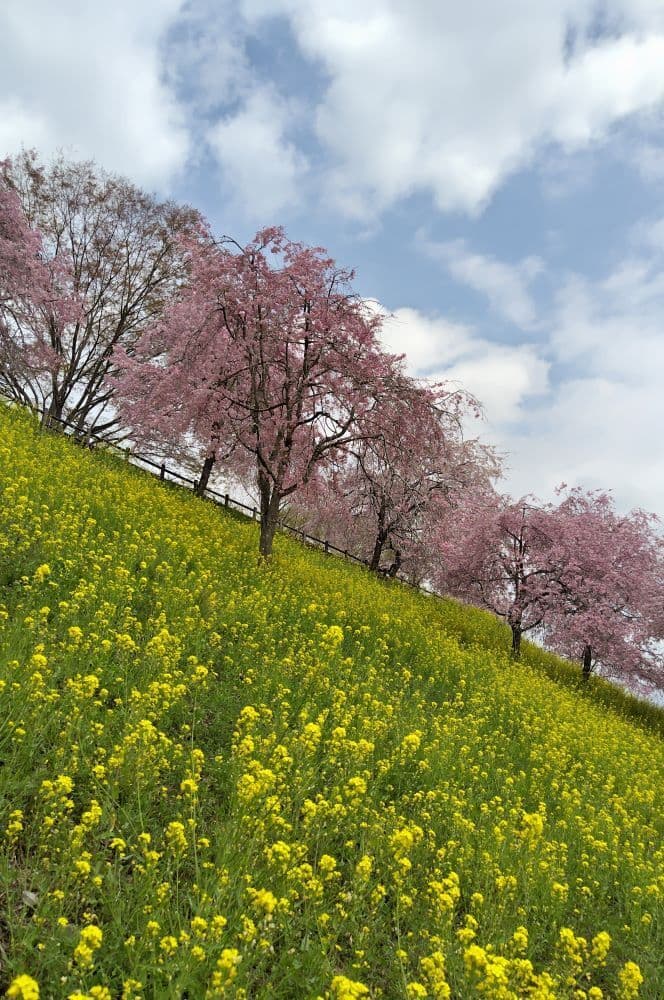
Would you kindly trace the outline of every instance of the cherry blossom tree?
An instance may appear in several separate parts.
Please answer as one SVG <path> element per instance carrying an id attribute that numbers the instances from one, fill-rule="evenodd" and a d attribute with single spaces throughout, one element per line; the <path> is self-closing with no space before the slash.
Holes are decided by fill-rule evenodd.
<path id="1" fill-rule="evenodd" d="M 10 306 L 12 302 L 26 298 L 43 296 L 47 287 L 47 272 L 41 261 L 42 242 L 41 235 L 29 225 L 15 190 L 9 186 L 0 173 L 0 305 Z M 0 171 L 7 168 L 7 160 L 0 164 Z"/>
<path id="2" fill-rule="evenodd" d="M 623 516 L 617 512 L 610 494 L 598 491 L 585 492 L 577 488 L 569 491 L 552 514 L 557 551 L 559 600 L 546 622 L 546 642 L 569 658 L 581 660 L 583 676 L 587 679 L 597 666 L 604 673 L 638 685 L 660 683 L 664 678 L 664 670 L 653 644 L 658 637 L 658 613 L 664 604 L 664 581 L 661 570 L 661 538 L 657 532 L 658 522 L 654 516 L 637 509 Z"/>
<path id="3" fill-rule="evenodd" d="M 6 344 L 6 357 L 0 356 L 0 389 L 24 402 L 16 376 L 20 368 L 27 362 L 27 358 L 21 357 L 21 343 L 10 342 L 7 329 L 13 322 L 14 316 L 47 304 L 49 300 L 50 288 L 49 273 L 42 260 L 42 240 L 39 232 L 29 226 L 16 191 L 3 179 L 2 172 L 7 166 L 6 161 L 0 164 L 0 345 Z"/>
<path id="4" fill-rule="evenodd" d="M 352 441 L 362 437 L 368 416 L 388 384 L 396 360 L 382 351 L 376 336 L 382 320 L 352 290 L 353 273 L 336 265 L 321 248 L 311 248 L 289 240 L 280 227 L 261 230 L 245 248 L 229 240 L 216 244 L 207 230 L 188 243 L 190 281 L 163 321 L 152 326 L 139 341 L 132 356 L 125 353 L 120 360 L 124 373 L 118 384 L 126 419 L 140 434 L 149 435 L 159 429 L 176 438 L 191 434 L 212 456 L 215 436 L 229 448 L 231 469 L 244 478 L 251 477 L 259 498 L 261 522 L 260 554 L 269 557 L 282 503 L 305 486 L 313 484 L 317 471 Z"/>
<path id="5" fill-rule="evenodd" d="M 658 519 L 640 510 L 619 516 L 608 493 L 572 489 L 559 503 L 543 505 L 529 496 L 516 502 L 494 495 L 479 505 L 469 504 L 451 512 L 437 548 L 439 565 L 433 576 L 438 586 L 457 596 L 486 607 L 505 619 L 512 629 L 512 653 L 518 657 L 522 635 L 536 628 L 549 647 L 582 663 L 582 675 L 587 679 L 597 665 L 603 673 L 637 685 L 661 684 L 664 674 L 657 642 L 661 638 L 664 597 L 661 536 L 657 533 Z"/>
<path id="6" fill-rule="evenodd" d="M 476 502 L 462 505 L 447 519 L 437 543 L 437 565 L 432 572 L 433 580 L 439 589 L 489 609 L 508 623 L 512 634 L 512 656 L 519 658 L 522 635 L 543 626 L 558 598 L 558 569 L 551 509 L 528 496 L 515 501 L 494 493 L 487 493 Z"/>
<path id="7" fill-rule="evenodd" d="M 3 309 L 3 324 L 0 330 L 0 387 L 12 397 L 41 409 L 48 424 L 64 418 L 101 436 L 111 436 L 117 431 L 117 416 L 111 407 L 112 385 L 107 376 L 113 372 L 112 354 L 116 344 L 132 345 L 148 323 L 154 322 L 185 276 L 179 235 L 190 230 L 199 217 L 190 209 L 158 201 L 123 179 L 106 173 L 91 163 L 69 163 L 61 156 L 48 167 L 42 166 L 34 152 L 26 152 L 0 166 L 0 184 L 15 208 L 17 199 L 31 232 L 41 234 L 39 275 L 25 266 L 23 284 L 44 289 L 41 295 L 13 296 Z M 32 235 L 30 261 L 38 239 Z"/>
<path id="8" fill-rule="evenodd" d="M 461 494 L 477 481 L 487 481 L 498 473 L 498 464 L 491 449 L 463 439 L 462 420 L 470 412 L 480 413 L 475 399 L 456 387 L 415 382 L 400 370 L 391 381 L 390 390 L 367 416 L 367 434 L 344 449 L 336 466 L 327 476 L 323 489 L 314 492 L 307 519 L 336 544 L 350 540 L 354 553 L 364 558 L 371 569 L 394 577 L 400 571 L 413 581 L 426 575 L 431 520 L 440 520 L 440 508 L 460 501 Z"/>

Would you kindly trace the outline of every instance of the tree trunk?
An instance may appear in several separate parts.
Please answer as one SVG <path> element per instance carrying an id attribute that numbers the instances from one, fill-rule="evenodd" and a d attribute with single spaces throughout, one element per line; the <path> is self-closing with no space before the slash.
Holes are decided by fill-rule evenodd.
<path id="1" fill-rule="evenodd" d="M 582 658 L 582 677 L 584 681 L 588 681 L 592 671 L 592 648 L 588 643 L 584 647 Z"/>
<path id="2" fill-rule="evenodd" d="M 50 429 L 63 431 L 63 425 L 60 423 L 64 407 L 64 403 L 59 398 L 57 393 L 53 392 L 49 406 L 43 413 L 42 420 L 42 425 Z"/>
<path id="3" fill-rule="evenodd" d="M 203 496 L 207 487 L 213 467 L 215 463 L 215 455 L 210 455 L 205 458 L 201 471 L 201 474 L 194 491 L 197 496 Z"/>
<path id="4" fill-rule="evenodd" d="M 388 537 L 388 533 L 385 529 L 385 499 L 383 496 L 378 512 L 376 536 L 373 552 L 369 564 L 369 569 L 374 572 L 378 572 L 383 549 Z"/>
<path id="5" fill-rule="evenodd" d="M 379 571 L 380 562 L 384 546 L 387 537 L 380 531 L 377 535 L 372 555 L 369 564 L 369 569 L 374 572 Z"/>
<path id="6" fill-rule="evenodd" d="M 392 564 L 389 569 L 387 575 L 391 578 L 395 578 L 400 570 L 402 562 L 401 554 L 399 550 L 395 550 L 395 555 Z"/>
<path id="7" fill-rule="evenodd" d="M 520 623 L 511 623 L 512 639 L 511 654 L 514 659 L 518 659 L 520 656 L 522 631 Z"/>
<path id="8" fill-rule="evenodd" d="M 281 498 L 281 492 L 265 477 L 259 477 L 260 506 L 260 527 L 259 550 L 262 559 L 269 559 L 272 553 L 273 543 L 278 521 Z"/>

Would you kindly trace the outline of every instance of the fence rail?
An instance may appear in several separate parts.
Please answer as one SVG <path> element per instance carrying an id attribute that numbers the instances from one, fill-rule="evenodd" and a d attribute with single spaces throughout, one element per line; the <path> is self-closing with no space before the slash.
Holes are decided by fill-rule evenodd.
<path id="1" fill-rule="evenodd" d="M 37 415 L 44 426 L 49 427 L 54 423 L 60 424 L 78 443 L 91 449 L 99 445 L 121 454 L 128 463 L 153 475 L 163 481 L 176 481 L 195 492 L 202 498 L 209 499 L 218 506 L 236 510 L 248 518 L 256 521 L 260 519 L 260 512 L 257 508 L 231 496 L 208 487 L 199 490 L 199 481 L 191 478 L 174 469 L 168 468 L 164 461 L 160 463 L 127 447 L 123 448 L 79 425 L 51 415 L 47 416 L 38 408 L 26 403 L 22 403 L 5 396 L 12 403 L 29 409 Z M 290 534 L 301 542 L 329 554 L 340 556 L 349 561 L 367 566 L 369 562 L 345 549 L 341 549 L 326 539 L 321 539 L 280 519 L 278 523 L 280 529 Z M 400 578 L 402 582 L 412 586 L 409 582 Z"/>

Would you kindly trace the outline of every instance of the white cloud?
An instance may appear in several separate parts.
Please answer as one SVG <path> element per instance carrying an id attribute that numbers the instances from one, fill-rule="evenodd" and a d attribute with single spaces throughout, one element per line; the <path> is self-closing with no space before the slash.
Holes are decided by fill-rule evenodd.
<path id="1" fill-rule="evenodd" d="M 287 132 L 295 112 L 292 106 L 282 100 L 268 87 L 255 87 L 250 92 L 237 111 L 218 122 L 208 132 L 208 140 L 222 169 L 224 177 L 231 187 L 247 215 L 264 221 L 288 205 L 295 203 L 301 195 L 301 184 L 307 172 L 307 160 L 287 137 Z"/>
<path id="2" fill-rule="evenodd" d="M 564 372 L 551 406 L 532 412 L 528 435 L 514 440 L 524 466 L 529 465 L 541 479 L 547 473 L 550 482 L 557 477 L 571 483 L 613 488 L 622 507 L 640 505 L 664 515 L 664 463 L 662 459 L 661 436 L 664 425 L 664 341 L 661 318 L 664 311 L 664 277 L 660 222 L 643 223 L 637 230 L 642 236 L 642 250 L 624 261 L 601 280 L 589 281 L 576 274 L 563 283 L 558 293 L 549 338 L 549 350 Z"/>
<path id="3" fill-rule="evenodd" d="M 219 154 L 219 139 L 238 138 L 247 146 L 249 128 L 256 129 L 254 160 L 222 147 L 220 163 L 243 198 L 248 187 L 241 180 L 248 167 L 261 185 L 260 199 L 269 208 L 290 203 L 306 169 L 302 145 L 287 119 L 290 103 L 270 88 L 269 61 L 257 56 L 253 65 L 247 44 L 260 21 L 286 16 L 302 55 L 316 63 L 324 81 L 322 96 L 308 97 L 308 120 L 329 160 L 319 176 L 323 196 L 344 215 L 367 220 L 411 193 L 429 192 L 439 209 L 479 212 L 506 178 L 553 145 L 568 154 L 605 140 L 614 123 L 630 115 L 656 112 L 664 96 L 664 20 L 660 0 L 605 0 L 604 9 L 613 32 L 596 33 L 597 0 L 549 0 L 545 3 L 426 0 L 411 5 L 398 0 L 248 0 L 117 0 L 113 3 L 35 0 L 4 0 L 0 20 L 0 155 L 32 143 L 47 153 L 58 147 L 97 159 L 149 186 L 167 187 L 189 159 L 209 152 L 203 137 L 212 120 L 212 153 Z M 642 141 L 636 156 L 640 170 L 650 176 L 661 173 L 655 144 Z M 259 165 L 258 143 L 262 137 L 268 150 Z"/>
<path id="4" fill-rule="evenodd" d="M 49 124 L 42 114 L 35 110 L 26 108 L 17 98 L 9 97 L 0 101 L 0 156 L 10 152 L 16 152 L 23 141 L 28 145 L 44 148 L 49 137 Z"/>
<path id="5" fill-rule="evenodd" d="M 421 233 L 418 242 L 427 255 L 440 262 L 455 279 L 487 297 L 492 308 L 498 313 L 517 325 L 526 328 L 532 327 L 536 319 L 536 308 L 529 290 L 530 283 L 542 272 L 544 265 L 540 258 L 533 256 L 525 258 L 517 264 L 508 264 L 493 257 L 471 251 L 463 240 L 436 242 L 426 239 Z"/>
<path id="6" fill-rule="evenodd" d="M 415 375 L 458 382 L 482 402 L 490 430 L 526 419 L 524 404 L 548 391 L 548 364 L 529 343 L 513 346 L 491 343 L 470 327 L 449 322 L 442 317 L 427 316 L 412 308 L 400 308 L 384 324 L 383 341 L 388 349 L 396 353 L 406 353 L 409 369 Z M 490 433 L 483 431 L 483 437 L 490 441 Z"/>
<path id="7" fill-rule="evenodd" d="M 641 110 L 647 111 L 661 102 L 664 96 L 664 34 L 654 34 L 644 38 L 631 35 L 605 42 L 587 50 L 551 78 L 550 86 L 549 108 L 552 116 L 550 130 L 552 138 L 572 149 L 585 145 L 603 135 L 612 122 Z"/>
<path id="8" fill-rule="evenodd" d="M 163 70 L 171 88 L 179 93 L 182 101 L 186 103 L 194 128 L 199 124 L 198 120 L 215 111 L 221 105 L 238 99 L 251 84 L 251 65 L 245 48 L 246 34 L 245 26 L 231 0 L 182 0 L 182 8 L 172 24 L 163 46 Z"/>
<path id="9" fill-rule="evenodd" d="M 546 3 L 503 2 L 430 0 L 408 5 L 398 0 L 368 0 L 361 4 L 339 0 L 243 0 L 243 10 L 249 21 L 285 14 L 303 53 L 321 67 L 329 82 L 315 113 L 318 137 L 334 158 L 327 185 L 342 211 L 359 216 L 375 213 L 416 191 L 430 192 L 439 209 L 479 212 L 506 177 L 530 163 L 540 150 L 554 144 L 568 153 L 604 139 L 614 123 L 630 115 L 653 111 L 664 98 L 664 21 L 661 3 L 647 0 L 607 0 L 602 8 L 612 32 L 600 32 L 597 0 L 550 0 Z"/>
<path id="10" fill-rule="evenodd" d="M 664 364 L 664 341 L 661 318 L 664 307 L 664 274 L 661 269 L 661 252 L 656 251 L 647 255 L 626 259 L 604 278 L 592 283 L 576 274 L 563 282 L 557 294 L 554 317 L 549 336 L 551 349 L 558 363 L 574 365 L 577 378 L 600 377 L 620 385 L 641 386 L 645 403 L 650 395 L 660 395 Z"/>
<path id="11" fill-rule="evenodd" d="M 248 52 L 252 32 L 233 0 L 187 0 L 167 40 L 164 50 L 164 64 L 168 79 L 187 108 L 192 130 L 196 137 L 196 154 L 199 158 L 211 153 L 219 171 L 223 193 L 245 219 L 265 223 L 285 208 L 303 200 L 303 185 L 308 169 L 307 159 L 292 139 L 302 121 L 302 102 L 284 97 L 269 78 L 269 69 L 258 61 L 253 64 Z"/>
<path id="12" fill-rule="evenodd" d="M 539 343 L 496 344 L 485 339 L 479 330 L 438 317 L 428 317 L 411 308 L 402 308 L 386 323 L 385 340 L 389 349 L 406 352 L 413 373 L 457 380 L 483 401 L 487 419 L 481 437 L 508 454 L 506 488 L 516 496 L 530 491 L 549 499 L 560 482 L 591 488 L 613 488 L 619 507 L 643 506 L 664 516 L 664 463 L 660 441 L 664 424 L 664 340 L 661 317 L 664 313 L 664 221 L 650 218 L 633 229 L 630 255 L 606 275 L 593 281 L 575 273 L 562 278 L 553 301 L 538 319 Z"/>
<path id="13" fill-rule="evenodd" d="M 429 317 L 413 308 L 405 307 L 397 310 L 385 319 L 382 330 L 382 340 L 387 350 L 393 353 L 406 355 L 411 372 L 419 376 L 434 376 L 457 359 L 474 350 L 476 339 L 475 334 L 471 327 L 461 324 L 451 322 L 442 317 L 437 316 Z"/>
<path id="14" fill-rule="evenodd" d="M 70 0 L 54 3 L 43 0 L 5 0 L 0 11 L 0 93 L 7 95 L 0 99 L 0 155 L 15 152 L 23 145 L 38 147 L 45 155 L 61 147 L 77 155 L 96 158 L 104 167 L 121 172 L 148 186 L 168 187 L 174 175 L 184 166 L 188 151 L 188 137 L 180 108 L 161 78 L 159 42 L 179 10 L 181 0 L 114 0 L 113 4 L 81 3 Z"/>
<path id="15" fill-rule="evenodd" d="M 550 497 L 557 483 L 579 484 L 587 488 L 611 488 L 622 509 L 640 506 L 664 515 L 664 468 L 658 459 L 664 415 L 661 389 L 656 381 L 645 376 L 638 385 L 592 375 L 589 370 L 584 377 L 568 379 L 558 387 L 549 405 L 532 411 L 523 427 L 503 439 L 511 454 L 509 485 L 516 494 L 533 489 L 541 496 Z"/>

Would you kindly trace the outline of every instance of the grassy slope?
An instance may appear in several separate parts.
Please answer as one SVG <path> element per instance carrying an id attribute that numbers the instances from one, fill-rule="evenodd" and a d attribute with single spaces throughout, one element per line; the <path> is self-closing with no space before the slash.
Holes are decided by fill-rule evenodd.
<path id="1" fill-rule="evenodd" d="M 661 785 L 664 763 L 660 714 L 598 683 L 584 693 L 574 688 L 574 669 L 532 648 L 520 666 L 508 661 L 504 631 L 490 616 L 372 580 L 366 573 L 279 539 L 270 569 L 257 566 L 255 526 L 151 480 L 108 456 L 86 454 L 62 439 L 38 434 L 29 418 L 0 409 L 0 828 L 5 833 L 0 870 L 0 989 L 21 973 L 37 979 L 43 996 L 98 995 L 132 997 L 350 997 L 366 995 L 390 997 L 631 997 L 640 965 L 643 997 L 663 996 Z"/>

